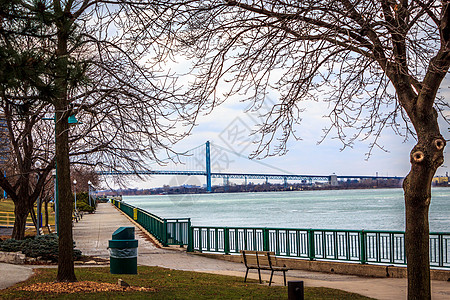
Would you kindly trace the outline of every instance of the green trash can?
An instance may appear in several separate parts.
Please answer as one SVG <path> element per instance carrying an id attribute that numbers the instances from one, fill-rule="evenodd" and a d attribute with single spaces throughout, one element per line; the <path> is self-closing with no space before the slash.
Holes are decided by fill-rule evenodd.
<path id="1" fill-rule="evenodd" d="M 110 262 L 110 274 L 137 274 L 137 256 L 138 242 L 135 238 L 135 227 L 120 227 L 112 234 L 112 238 L 109 242 Z"/>

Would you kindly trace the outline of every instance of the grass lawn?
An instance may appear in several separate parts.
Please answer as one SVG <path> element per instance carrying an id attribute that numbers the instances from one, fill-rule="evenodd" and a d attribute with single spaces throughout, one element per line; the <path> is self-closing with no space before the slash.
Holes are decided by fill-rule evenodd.
<path id="1" fill-rule="evenodd" d="M 14 203 L 9 199 L 5 199 L 1 198 L 0 201 L 0 211 L 7 212 L 14 212 Z"/>
<path id="2" fill-rule="evenodd" d="M 0 212 L 7 212 L 14 213 L 14 204 L 12 200 L 8 199 L 0 199 Z M 55 218 L 53 210 L 50 204 L 48 208 L 49 212 L 49 224 L 54 224 L 55 222 Z M 0 215 L 0 225 L 6 225 L 6 216 L 4 215 Z M 28 223 L 32 223 L 31 217 L 29 216 L 28 215 L 27 222 Z M 42 214 L 44 214 L 44 207 L 42 207 Z M 35 213 L 36 211 L 36 206 L 35 208 Z"/>
<path id="3" fill-rule="evenodd" d="M 24 291 L 20 289 L 39 283 L 52 282 L 56 279 L 56 269 L 37 269 L 35 275 L 28 280 L 13 287 L 0 291 L 0 299 L 119 299 L 287 299 L 287 288 L 280 286 L 269 286 L 257 284 L 255 280 L 245 283 L 241 277 L 235 277 L 173 270 L 156 267 L 147 267 L 139 266 L 137 275 L 113 275 L 109 273 L 109 267 L 96 268 L 76 268 L 76 276 L 79 281 L 92 281 L 97 284 L 104 283 L 110 283 L 117 284 L 118 279 L 121 278 L 132 286 L 149 288 L 153 291 L 131 291 L 77 292 L 72 293 L 38 292 Z M 338 290 L 323 288 L 305 288 L 305 299 L 371 299 L 358 295 Z"/>

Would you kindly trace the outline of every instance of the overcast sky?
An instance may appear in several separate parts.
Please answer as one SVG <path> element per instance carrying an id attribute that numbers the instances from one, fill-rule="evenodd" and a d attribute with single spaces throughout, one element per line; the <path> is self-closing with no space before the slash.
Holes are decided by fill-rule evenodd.
<path id="1" fill-rule="evenodd" d="M 302 137 L 302 141 L 291 141 L 288 145 L 288 153 L 282 156 L 268 157 L 259 161 L 265 165 L 219 150 L 214 144 L 221 146 L 236 152 L 243 156 L 248 156 L 256 148 L 251 142 L 250 132 L 258 122 L 257 116 L 253 113 L 244 113 L 247 103 L 243 104 L 236 100 L 224 103 L 208 115 L 200 117 L 196 126 L 189 137 L 174 146 L 174 150 L 182 152 L 203 144 L 208 140 L 213 143 L 212 154 L 212 172 L 259 173 L 283 173 L 280 169 L 292 174 L 311 175 L 329 175 L 334 173 L 338 175 L 357 175 L 404 176 L 408 173 L 410 167 L 409 160 L 409 153 L 416 142 L 412 139 L 406 142 L 402 137 L 396 135 L 389 129 L 385 131 L 380 142 L 388 152 L 375 148 L 372 155 L 368 160 L 366 154 L 370 148 L 368 142 L 363 141 L 356 143 L 353 148 L 347 148 L 341 152 L 342 143 L 331 136 L 320 144 L 316 144 L 322 135 L 322 129 L 329 124 L 323 116 L 326 112 L 326 106 L 322 104 L 309 104 L 306 111 L 302 116 L 303 120 L 298 133 Z M 186 184 L 204 185 L 206 180 L 203 176 L 190 178 L 181 176 L 155 176 L 143 181 L 129 181 L 129 188 L 148 188 L 168 184 L 172 186 Z M 176 166 L 172 165 L 166 167 L 154 166 L 154 170 L 183 170 L 204 169 L 204 154 L 198 149 L 193 156 L 183 160 L 185 164 Z M 448 149 L 445 154 L 446 163 L 438 169 L 437 175 L 444 175 L 449 171 L 450 158 Z M 441 131 L 446 139 L 450 138 L 448 131 L 449 126 L 441 122 Z M 449 79 L 442 86 L 441 95 L 450 94 Z M 222 184 L 222 180 L 216 180 L 212 184 Z M 243 180 L 236 180 L 240 184 Z"/>

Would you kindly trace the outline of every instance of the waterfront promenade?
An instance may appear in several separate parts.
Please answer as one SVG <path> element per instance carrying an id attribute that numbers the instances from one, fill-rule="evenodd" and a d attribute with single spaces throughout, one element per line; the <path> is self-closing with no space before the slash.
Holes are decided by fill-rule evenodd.
<path id="1" fill-rule="evenodd" d="M 208 258 L 202 256 L 181 251 L 157 248 L 140 229 L 136 226 L 136 238 L 139 242 L 138 253 L 138 265 L 157 266 L 180 270 L 194 271 L 218 274 L 238 276 L 243 278 L 245 274 L 245 268 L 243 264 L 235 263 Z M 355 276 L 342 275 L 296 270 L 291 270 L 287 272 L 288 280 L 303 280 L 306 286 L 316 286 L 333 288 L 361 294 L 378 299 L 406 299 L 406 279 L 392 278 L 366 278 Z M 109 258 L 108 243 L 114 231 L 121 226 L 135 226 L 130 220 L 109 203 L 99 204 L 95 214 L 84 215 L 83 219 L 74 225 L 74 238 L 77 248 L 87 255 Z M 450 299 L 450 282 L 440 281 L 432 281 L 432 299 Z M 274 275 L 275 283 L 281 285 L 283 281 L 282 276 Z M 248 277 L 256 279 L 258 274 L 254 271 Z M 269 274 L 263 272 L 263 279 L 268 280 Z"/>

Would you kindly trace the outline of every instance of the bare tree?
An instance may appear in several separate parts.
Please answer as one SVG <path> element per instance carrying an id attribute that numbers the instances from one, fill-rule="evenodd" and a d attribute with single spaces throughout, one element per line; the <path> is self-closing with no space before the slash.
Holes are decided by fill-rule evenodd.
<path id="1" fill-rule="evenodd" d="M 408 263 L 408 299 L 430 299 L 430 291 L 428 210 L 431 199 L 431 180 L 436 170 L 443 162 L 443 151 L 446 143 L 439 130 L 438 113 L 445 103 L 435 96 L 450 66 L 450 13 L 448 1 L 399 0 L 275 1 L 259 1 L 211 0 L 207 1 L 158 1 L 160 26 L 156 28 L 165 33 L 168 58 L 180 53 L 193 60 L 192 79 L 188 91 L 193 107 L 209 110 L 230 96 L 239 94 L 254 102 L 253 110 L 261 106 L 268 91 L 277 90 L 281 95 L 257 131 L 262 137 L 255 155 L 271 155 L 285 152 L 288 138 L 296 138 L 295 129 L 301 119 L 301 112 L 307 107 L 306 100 L 328 101 L 330 108 L 328 115 L 331 126 L 325 129 L 325 135 L 336 135 L 346 147 L 359 139 L 371 139 L 371 147 L 383 147 L 377 141 L 384 128 L 390 128 L 405 137 L 414 136 L 418 142 L 410 153 L 411 169 L 404 182 L 406 213 L 406 252 Z M 227 93 L 222 95 L 216 92 L 219 84 L 227 84 Z M 195 110 L 191 116 L 194 120 L 198 114 Z M 404 124 L 405 130 L 398 124 Z"/>
<path id="2" fill-rule="evenodd" d="M 28 48 L 35 59 L 25 60 L 26 70 L 34 70 L 32 63 L 36 62 L 40 72 L 17 72 L 20 76 L 10 76 L 2 81 L 2 100 L 20 108 L 35 108 L 39 103 L 49 104 L 46 119 L 54 119 L 54 136 L 59 202 L 58 226 L 59 242 L 58 281 L 76 281 L 72 253 L 72 218 L 73 204 L 71 190 L 70 164 L 87 165 L 103 169 L 148 169 L 147 162 L 157 160 L 158 151 L 169 151 L 168 146 L 186 134 L 179 116 L 187 103 L 178 98 L 172 85 L 168 85 L 164 78 L 156 78 L 152 70 L 156 65 L 147 59 L 146 55 L 156 55 L 156 50 L 152 47 L 155 37 L 147 33 L 147 28 L 152 25 L 155 14 L 152 5 L 145 2 L 123 1 L 52 1 L 40 0 L 32 2 L 17 0 L 12 2 L 11 14 L 2 19 L 1 31 L 3 39 L 0 45 L 11 61 L 22 56 L 20 45 L 25 40 L 33 44 Z M 27 21 L 36 22 L 39 30 L 17 31 L 17 24 L 28 25 Z M 82 124 L 69 128 L 68 119 L 74 114 Z M 23 71 L 22 65 L 12 63 L 9 68 L 15 71 Z M 20 88 L 26 82 L 26 89 Z M 54 165 L 50 160 L 48 166 Z"/>
<path id="3" fill-rule="evenodd" d="M 33 206 L 44 185 L 46 179 L 49 173 L 54 167 L 54 155 L 50 152 L 54 147 L 49 147 L 49 138 L 53 138 L 52 130 L 47 131 L 42 127 L 35 127 L 50 106 L 48 101 L 53 89 L 49 80 L 50 69 L 53 61 L 41 37 L 49 38 L 48 26 L 36 19 L 36 13 L 24 8 L 29 4 L 19 5 L 20 1 L 7 1 L 0 6 L 0 57 L 0 111 L 7 125 L 4 140 L 8 150 L 5 156 L 8 158 L 8 164 L 0 166 L 2 172 L 6 173 L 5 177 L 0 178 L 0 185 L 12 199 L 15 205 L 15 222 L 12 237 L 18 239 L 24 238 L 26 220 L 28 213 L 33 211 Z M 36 180 L 38 175 L 40 180 Z"/>
<path id="4" fill-rule="evenodd" d="M 9 143 L 8 163 L 2 169 L 6 176 L 0 177 L 0 185 L 7 193 L 14 203 L 15 207 L 15 220 L 12 238 L 17 239 L 23 239 L 24 237 L 27 216 L 32 211 L 35 203 L 45 184 L 45 181 L 50 172 L 54 167 L 54 161 L 53 154 L 49 152 L 53 147 L 47 148 L 47 142 L 49 136 L 45 129 L 34 126 L 42 116 L 42 112 L 48 104 L 37 108 L 33 114 L 27 114 L 14 112 L 14 108 L 6 102 L 3 102 L 0 111 L 4 113 L 4 117 L 7 125 L 7 139 Z M 38 140 L 35 136 L 39 136 Z"/>
<path id="5" fill-rule="evenodd" d="M 76 191 L 77 193 L 84 192 L 88 192 L 89 190 L 89 181 L 91 186 L 92 187 L 100 188 L 100 175 L 97 174 L 94 169 L 88 167 L 82 166 L 76 166 L 71 169 L 72 181 L 76 179 Z"/>

